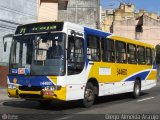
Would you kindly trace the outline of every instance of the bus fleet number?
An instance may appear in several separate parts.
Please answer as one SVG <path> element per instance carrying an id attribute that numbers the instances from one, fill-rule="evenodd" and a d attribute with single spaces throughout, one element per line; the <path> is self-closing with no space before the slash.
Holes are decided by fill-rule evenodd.
<path id="1" fill-rule="evenodd" d="M 117 75 L 127 75 L 127 69 L 121 69 L 117 68 Z"/>

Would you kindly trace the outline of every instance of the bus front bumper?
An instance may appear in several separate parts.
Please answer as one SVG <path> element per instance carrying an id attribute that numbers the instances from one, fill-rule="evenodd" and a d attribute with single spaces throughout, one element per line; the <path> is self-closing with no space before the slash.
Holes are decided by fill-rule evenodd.
<path id="1" fill-rule="evenodd" d="M 17 87 L 13 89 L 9 88 L 7 90 L 9 98 L 10 97 L 20 98 L 25 99 L 42 100 L 52 100 L 56 99 L 57 100 L 61 100 L 66 101 L 66 87 L 63 87 L 59 90 L 54 90 L 56 91 L 52 90 L 53 91 L 49 90 L 45 90 L 35 91 L 31 91 L 19 90 L 19 88 Z"/>

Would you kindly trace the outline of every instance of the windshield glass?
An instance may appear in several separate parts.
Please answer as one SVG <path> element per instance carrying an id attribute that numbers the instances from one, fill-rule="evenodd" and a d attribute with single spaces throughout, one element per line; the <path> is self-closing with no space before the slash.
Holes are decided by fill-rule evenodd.
<path id="1" fill-rule="evenodd" d="M 43 34 L 37 34 L 17 36 L 16 37 L 15 36 L 11 47 L 10 62 L 10 74 L 22 74 L 40 75 L 56 75 L 60 76 L 65 74 L 65 43 L 64 45 L 65 39 L 65 34 L 63 33 L 47 33 Z"/>

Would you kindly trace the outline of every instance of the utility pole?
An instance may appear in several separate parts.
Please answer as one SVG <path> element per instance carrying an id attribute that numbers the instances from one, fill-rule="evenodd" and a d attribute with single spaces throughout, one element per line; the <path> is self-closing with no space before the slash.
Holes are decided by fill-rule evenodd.
<path id="1" fill-rule="evenodd" d="M 100 20 L 101 16 L 101 12 L 100 8 L 101 10 L 100 4 L 100 0 L 97 0 L 97 29 L 100 29 L 100 22 L 101 18 Z"/>
<path id="2" fill-rule="evenodd" d="M 76 24 L 78 22 L 78 18 L 77 11 L 77 0 L 76 1 Z"/>
<path id="3" fill-rule="evenodd" d="M 75 23 L 78 23 L 78 19 L 77 10 L 77 0 L 75 0 Z"/>

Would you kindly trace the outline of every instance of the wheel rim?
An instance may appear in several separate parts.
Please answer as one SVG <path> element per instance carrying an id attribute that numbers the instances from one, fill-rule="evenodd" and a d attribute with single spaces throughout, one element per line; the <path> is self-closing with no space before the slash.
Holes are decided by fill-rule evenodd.
<path id="1" fill-rule="evenodd" d="M 136 85 L 135 90 L 135 94 L 138 95 L 139 95 L 140 91 L 140 89 L 139 85 Z"/>
<path id="2" fill-rule="evenodd" d="M 94 100 L 94 95 L 92 90 L 90 89 L 86 89 L 84 97 L 85 97 L 85 101 L 90 102 Z"/>

